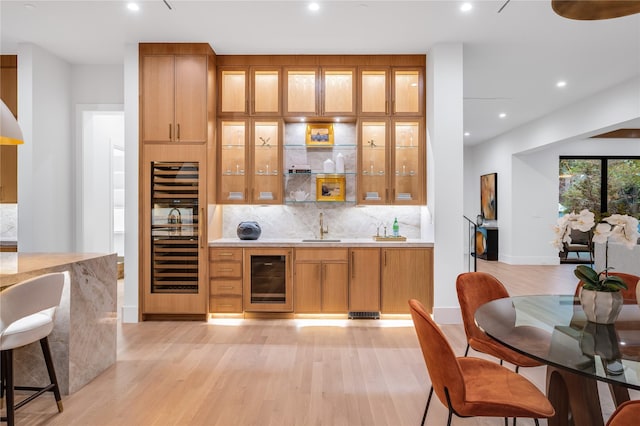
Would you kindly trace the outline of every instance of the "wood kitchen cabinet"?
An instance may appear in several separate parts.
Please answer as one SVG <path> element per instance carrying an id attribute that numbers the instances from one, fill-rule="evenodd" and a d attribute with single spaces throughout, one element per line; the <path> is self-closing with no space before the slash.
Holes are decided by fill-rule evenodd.
<path id="1" fill-rule="evenodd" d="M 210 75 L 213 71 L 213 52 L 208 44 L 165 44 L 144 43 L 140 45 L 140 93 L 141 141 L 167 143 L 173 142 L 192 143 L 206 143 L 209 137 L 208 124 L 215 113 L 212 108 L 213 100 L 209 88 Z"/>
<path id="2" fill-rule="evenodd" d="M 242 279 L 243 267 L 243 252 L 242 248 L 209 248 L 209 275 L 210 279 L 209 294 L 210 301 L 209 306 L 210 313 L 242 313 L 243 309 L 243 283 Z"/>
<path id="3" fill-rule="evenodd" d="M 219 88 L 218 111 L 221 116 L 238 114 L 243 115 L 268 116 L 281 116 L 281 92 L 281 71 L 280 67 L 255 66 L 249 67 L 228 66 L 219 68 L 218 73 Z"/>
<path id="4" fill-rule="evenodd" d="M 356 116 L 356 67 L 330 67 L 284 67 L 284 115 L 296 117 L 301 116 L 317 116 L 343 117 Z"/>
<path id="5" fill-rule="evenodd" d="M 380 312 L 380 248 L 352 248 L 349 250 L 350 262 L 349 293 L 349 312 Z"/>
<path id="6" fill-rule="evenodd" d="M 425 97 L 424 92 L 424 67 L 360 67 L 358 73 L 360 89 L 359 93 L 358 114 L 365 116 L 422 116 L 424 112 Z"/>
<path id="7" fill-rule="evenodd" d="M 348 261 L 348 249 L 295 249 L 294 281 L 294 312 L 299 313 L 345 313 L 348 309 L 349 268 Z"/>
<path id="8" fill-rule="evenodd" d="M 283 180 L 281 172 L 282 168 L 282 139 L 283 125 L 282 121 L 268 118 L 260 119 L 232 119 L 220 121 L 218 133 L 219 140 L 218 169 L 218 202 L 222 204 L 281 204 Z"/>
<path id="9" fill-rule="evenodd" d="M 383 314 L 409 314 L 408 300 L 414 298 L 422 302 L 430 313 L 433 309 L 433 248 L 382 248 L 381 253 L 381 310 Z"/>
<path id="10" fill-rule="evenodd" d="M 418 118 L 397 118 L 387 119 L 381 118 L 362 118 L 358 124 L 358 186 L 357 203 L 365 204 L 421 205 L 425 203 L 426 196 L 425 176 L 426 172 L 425 149 L 425 134 L 423 120 Z"/>

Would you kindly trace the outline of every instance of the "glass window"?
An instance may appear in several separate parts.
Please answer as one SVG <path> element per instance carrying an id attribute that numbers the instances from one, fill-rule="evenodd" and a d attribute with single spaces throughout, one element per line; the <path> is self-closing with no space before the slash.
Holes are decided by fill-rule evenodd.
<path id="1" fill-rule="evenodd" d="M 601 203 L 601 161 L 598 159 L 560 159 L 559 188 L 559 215 L 561 216 L 566 213 L 577 212 L 586 209 L 595 212 L 599 212 Z"/>
<path id="2" fill-rule="evenodd" d="M 640 217 L 640 159 L 610 159 L 607 163 L 607 211 L 611 214 L 628 214 L 636 217 Z"/>

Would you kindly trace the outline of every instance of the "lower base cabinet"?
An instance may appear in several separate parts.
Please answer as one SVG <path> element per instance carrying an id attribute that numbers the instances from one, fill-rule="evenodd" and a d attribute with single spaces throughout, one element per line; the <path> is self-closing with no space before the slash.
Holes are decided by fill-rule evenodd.
<path id="1" fill-rule="evenodd" d="M 349 312 L 380 312 L 380 248 L 350 248 L 350 255 L 349 299 Z"/>
<path id="2" fill-rule="evenodd" d="M 413 298 L 422 302 L 427 310 L 431 313 L 433 305 L 433 248 L 386 248 L 381 250 L 381 312 L 389 314 L 410 314 L 408 300 Z"/>
<path id="3" fill-rule="evenodd" d="M 348 249 L 295 249 L 294 286 L 294 313 L 346 313 L 348 309 L 348 294 L 349 278 Z"/>
<path id="4" fill-rule="evenodd" d="M 279 312 L 290 312 L 304 314 L 346 314 L 352 312 L 380 312 L 384 314 L 409 314 L 408 300 L 414 298 L 420 300 L 430 312 L 433 306 L 433 248 L 381 248 L 363 247 L 341 248 L 289 248 L 271 249 L 210 247 L 209 252 L 209 300 L 210 312 L 214 314 L 235 313 L 241 314 L 246 311 Z M 259 304 L 252 307 L 250 300 L 251 256 L 275 254 L 293 258 L 293 279 L 286 278 L 286 283 L 293 282 L 291 287 L 287 283 L 287 301 L 280 307 Z"/>

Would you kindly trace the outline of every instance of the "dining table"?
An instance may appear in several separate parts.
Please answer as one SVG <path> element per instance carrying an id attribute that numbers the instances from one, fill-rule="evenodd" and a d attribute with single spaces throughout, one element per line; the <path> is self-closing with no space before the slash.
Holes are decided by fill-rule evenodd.
<path id="1" fill-rule="evenodd" d="M 546 393 L 556 412 L 555 416 L 547 421 L 549 426 L 569 425 L 580 426 L 602 426 L 605 422 L 598 392 L 598 382 L 607 383 L 613 400 L 616 406 L 630 399 L 629 389 L 640 390 L 640 306 L 634 301 L 626 301 L 614 324 L 599 324 L 588 321 L 577 297 L 573 295 L 529 295 L 497 299 L 480 306 L 475 313 L 475 320 L 480 328 L 499 343 L 546 365 Z"/>

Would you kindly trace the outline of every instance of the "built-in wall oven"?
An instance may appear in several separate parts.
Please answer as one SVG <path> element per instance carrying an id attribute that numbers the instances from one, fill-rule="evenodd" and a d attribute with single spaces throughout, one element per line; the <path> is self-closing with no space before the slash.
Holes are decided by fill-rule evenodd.
<path id="1" fill-rule="evenodd" d="M 244 310 L 248 312 L 293 312 L 292 274 L 291 249 L 275 248 L 244 249 L 243 294 L 243 300 Z"/>

